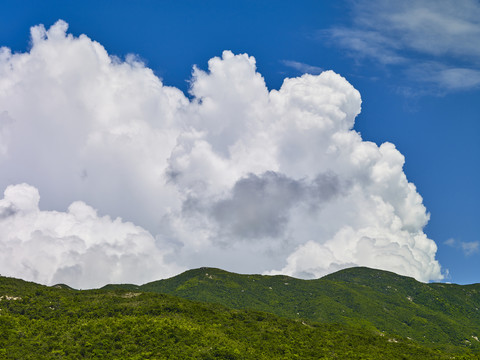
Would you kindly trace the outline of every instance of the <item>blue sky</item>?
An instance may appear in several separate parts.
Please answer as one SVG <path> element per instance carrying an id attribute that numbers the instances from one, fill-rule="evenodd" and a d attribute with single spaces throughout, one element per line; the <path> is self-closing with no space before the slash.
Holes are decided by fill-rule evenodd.
<path id="1" fill-rule="evenodd" d="M 214 1 L 135 1 L 43 1 L 5 1 L 0 6 L 0 45 L 11 49 L 12 53 L 26 53 L 31 49 L 30 28 L 43 23 L 46 30 L 60 19 L 68 23 L 68 32 L 76 38 L 82 34 L 102 45 L 110 56 L 117 56 L 123 61 L 128 54 L 133 54 L 168 86 L 178 88 L 191 99 L 196 96 L 188 94 L 192 81 L 192 65 L 207 71 L 209 59 L 221 56 L 225 49 L 235 54 L 246 53 L 255 58 L 257 72 L 262 75 L 269 90 L 281 88 L 284 79 L 298 77 L 305 73 L 316 75 L 325 70 L 332 70 L 343 77 L 360 92 L 362 100 L 361 112 L 355 120 L 354 129 L 360 133 L 364 141 L 371 141 L 379 145 L 391 141 L 405 158 L 404 173 L 416 187 L 431 218 L 423 232 L 439 246 L 436 255 L 445 281 L 460 283 L 480 282 L 478 273 L 480 256 L 479 220 L 480 132 L 479 110 L 480 86 L 480 2 L 463 0 L 458 2 L 414 1 L 300 1 L 248 1 L 236 2 Z M 36 185 L 34 176 L 11 176 L 17 182 L 26 182 L 40 190 L 41 202 L 46 210 L 62 211 L 74 200 L 84 200 L 104 215 L 119 216 L 146 228 L 158 240 L 158 236 L 148 224 L 129 216 L 129 211 L 112 213 L 113 206 L 89 201 L 90 197 L 48 202 L 40 181 Z M 271 263 L 272 268 L 252 267 L 252 271 L 278 271 L 280 265 Z M 239 179 L 233 189 L 233 200 L 243 184 Z M 185 260 L 178 268 L 198 264 Z M 244 267 L 231 269 L 248 272 Z M 1 186 L 11 184 L 5 179 Z M 2 172 L 15 171 L 8 167 Z M 290 268 L 280 266 L 285 271 Z"/>

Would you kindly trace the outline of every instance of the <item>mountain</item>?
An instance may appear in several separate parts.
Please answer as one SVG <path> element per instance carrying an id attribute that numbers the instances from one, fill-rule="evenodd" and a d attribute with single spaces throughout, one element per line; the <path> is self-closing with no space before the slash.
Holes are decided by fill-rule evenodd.
<path id="1" fill-rule="evenodd" d="M 345 324 L 396 335 L 423 343 L 447 348 L 451 346 L 462 346 L 480 351 L 480 284 L 459 286 L 461 285 L 435 283 L 427 284 L 419 282 L 414 279 L 389 272 L 361 267 L 342 270 L 317 280 L 301 280 L 286 276 L 241 275 L 213 268 L 201 268 L 188 271 L 172 278 L 153 282 L 137 287 L 138 291 L 170 294 L 187 299 L 220 304 L 235 309 L 253 309 L 267 312 L 291 319 L 306 319 L 317 322 Z"/>
<path id="2" fill-rule="evenodd" d="M 111 289 L 78 291 L 64 286 L 48 287 L 12 278 L 0 277 L 0 359 L 78 359 L 82 358 L 95 359 L 441 359 L 476 359 L 476 355 L 469 349 L 453 348 L 448 351 L 429 348 L 414 341 L 348 325 L 323 324 L 304 320 L 294 320 L 255 310 L 235 310 L 216 304 L 196 302 L 169 295 L 149 292 L 127 285 L 127 289 L 121 289 L 122 285 L 115 286 Z M 227 278 L 237 278 L 237 275 L 219 271 L 205 276 L 205 268 L 181 275 L 168 283 L 180 286 L 194 280 L 193 273 L 222 283 L 219 278 L 221 274 Z M 276 286 L 281 278 L 274 278 L 271 285 Z M 273 279 L 258 277 L 260 282 Z M 234 281 L 225 283 L 233 286 Z"/>

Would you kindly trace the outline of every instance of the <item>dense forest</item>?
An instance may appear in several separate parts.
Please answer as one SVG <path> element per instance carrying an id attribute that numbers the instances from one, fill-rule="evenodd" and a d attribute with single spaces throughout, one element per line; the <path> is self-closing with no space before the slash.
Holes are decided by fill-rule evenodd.
<path id="1" fill-rule="evenodd" d="M 130 285 L 110 285 L 105 288 L 134 288 L 140 291 L 149 291 L 170 294 L 188 299 L 222 304 L 228 307 L 238 309 L 254 309 L 268 312 L 291 319 L 304 319 L 324 323 L 340 323 L 393 334 L 429 345 L 448 348 L 452 345 L 480 350 L 480 295 L 480 284 L 461 286 L 452 284 L 434 283 L 428 284 L 419 282 L 412 278 L 398 275 L 390 272 L 362 267 L 357 267 L 339 271 L 316 280 L 304 280 L 283 276 L 242 275 L 211 268 L 202 268 L 189 271 L 169 279 L 157 281 L 140 286 Z"/>
<path id="2" fill-rule="evenodd" d="M 321 313 L 332 312 L 332 321 L 310 320 L 307 312 L 291 315 L 289 308 L 295 305 L 294 294 L 284 305 L 280 291 L 266 299 L 263 303 L 275 303 L 277 308 L 269 312 L 259 310 L 246 298 L 237 300 L 236 309 L 219 304 L 217 300 L 224 297 L 226 302 L 234 302 L 235 293 L 226 289 L 241 279 L 261 284 L 274 294 L 276 284 L 291 289 L 285 283 L 286 278 L 231 274 L 220 270 L 203 268 L 191 271 L 165 281 L 179 292 L 195 283 L 199 294 L 212 294 L 211 301 L 195 301 L 159 292 L 158 281 L 144 286 L 130 285 L 110 285 L 103 289 L 78 291 L 65 285 L 49 287 L 12 278 L 0 277 L 0 359 L 106 359 L 110 358 L 133 359 L 453 359 L 479 359 L 475 346 L 448 341 L 437 343 L 399 336 L 399 332 L 383 331 L 362 315 L 357 322 L 336 321 L 333 312 L 339 310 L 329 304 L 315 304 L 324 308 Z M 348 284 L 354 290 L 364 276 L 379 275 L 394 276 L 387 273 L 366 271 L 361 269 L 349 274 L 344 272 L 327 277 L 328 281 Z M 344 302 L 345 309 L 354 305 L 356 299 L 348 298 L 347 294 L 332 293 L 333 301 Z M 197 276 L 216 282 L 217 295 L 210 287 L 202 293 L 203 286 Z M 250 299 L 255 298 L 254 289 L 248 289 L 239 287 L 239 293 L 251 292 Z M 292 288 L 298 295 L 298 307 L 302 306 L 301 288 Z M 282 308 L 286 309 L 284 315 L 274 314 Z M 306 284 L 315 284 L 315 281 L 297 280 Z M 361 310 L 369 304 L 360 304 L 357 310 Z M 292 283 L 297 279 L 288 278 Z M 397 284 L 397 293 L 401 287 Z"/>

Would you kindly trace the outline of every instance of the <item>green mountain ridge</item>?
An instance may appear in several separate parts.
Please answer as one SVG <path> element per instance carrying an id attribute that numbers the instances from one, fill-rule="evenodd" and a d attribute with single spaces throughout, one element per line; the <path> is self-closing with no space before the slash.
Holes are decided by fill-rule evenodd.
<path id="1" fill-rule="evenodd" d="M 49 287 L 21 280 L 0 276 L 0 359 L 219 359 L 453 359 L 477 359 L 477 355 L 468 348 L 432 349 L 414 341 L 348 325 L 324 324 L 303 320 L 294 320 L 263 312 L 251 310 L 236 310 L 217 304 L 187 300 L 179 297 L 140 290 L 137 285 L 111 285 L 116 289 L 75 290 L 63 285 Z M 177 281 L 177 288 L 192 279 L 191 273 L 171 280 L 170 285 Z M 219 271 L 215 274 L 204 275 L 211 280 L 220 273 L 227 277 L 233 274 Z M 272 286 L 287 277 L 273 278 Z"/>
<path id="2" fill-rule="evenodd" d="M 316 322 L 345 324 L 413 339 L 421 343 L 445 346 L 464 346 L 480 351 L 480 284 L 462 285 L 433 283 L 427 284 L 391 272 L 361 267 L 357 267 L 340 271 L 315 280 L 303 280 L 281 275 L 274 276 L 254 275 L 241 275 L 214 268 L 201 268 L 187 271 L 174 277 L 149 283 L 136 287 L 138 291 L 170 294 L 187 299 L 220 304 L 235 309 L 253 309 L 267 312 L 291 319 L 305 319 Z M 127 288 L 137 285 L 109 285 L 104 289 Z"/>

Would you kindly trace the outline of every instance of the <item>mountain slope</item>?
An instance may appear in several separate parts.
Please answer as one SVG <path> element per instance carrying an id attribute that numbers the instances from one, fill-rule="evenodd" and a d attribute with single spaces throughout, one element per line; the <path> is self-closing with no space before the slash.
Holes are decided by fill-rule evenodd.
<path id="1" fill-rule="evenodd" d="M 240 275 L 213 268 L 202 268 L 189 271 L 169 279 L 152 282 L 139 287 L 139 291 L 165 293 L 193 300 L 217 303 L 236 309 L 255 309 L 294 319 L 306 319 L 322 322 L 348 324 L 395 334 L 425 343 L 464 346 L 480 349 L 480 294 L 480 284 L 464 286 L 448 284 L 425 284 L 408 277 L 401 276 L 390 272 L 359 267 L 346 269 L 317 280 L 302 280 L 284 276 Z"/>
<path id="2" fill-rule="evenodd" d="M 168 295 L 125 290 L 101 290 L 79 291 L 61 287 L 48 287 L 15 279 L 0 277 L 0 359 L 56 359 L 60 358 L 131 359 L 329 359 L 442 359 L 458 358 L 471 359 L 477 358 L 466 349 L 448 353 L 427 348 L 409 340 L 382 336 L 377 332 L 341 325 L 331 325 L 291 320 L 258 311 L 234 310 L 219 305 L 195 302 Z"/>

